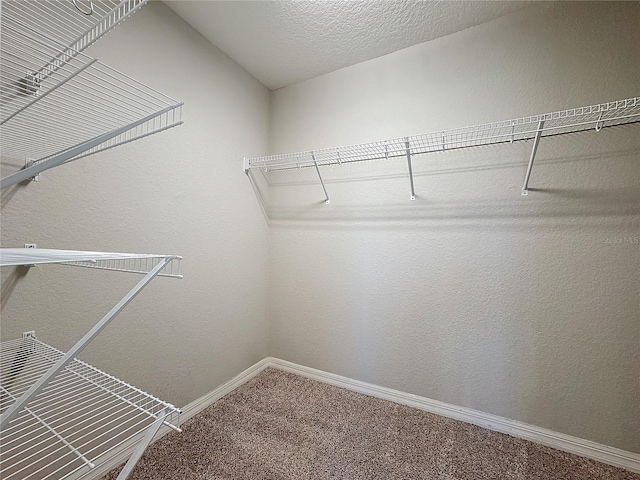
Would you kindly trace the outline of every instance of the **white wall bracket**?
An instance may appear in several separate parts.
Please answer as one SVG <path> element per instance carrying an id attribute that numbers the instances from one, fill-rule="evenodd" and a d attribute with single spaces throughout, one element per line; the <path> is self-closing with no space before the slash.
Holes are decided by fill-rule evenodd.
<path id="1" fill-rule="evenodd" d="M 146 449 L 154 438 L 158 431 L 165 421 L 169 413 L 165 408 L 157 417 L 156 421 L 153 424 L 147 431 L 143 440 L 139 443 L 131 456 L 118 476 L 116 480 L 125 480 L 127 479 Z"/>
<path id="2" fill-rule="evenodd" d="M 538 124 L 537 131 L 535 136 L 530 158 L 529 161 L 521 193 L 524 197 L 528 195 L 528 185 L 535 157 L 539 143 L 540 138 L 544 127 L 544 120 L 540 120 Z"/>
<path id="3" fill-rule="evenodd" d="M 316 170 L 318 175 L 324 192 L 325 198 L 325 204 L 330 204 L 330 199 L 329 197 L 320 172 L 317 162 L 315 158 L 315 154 L 312 153 L 312 157 L 314 164 Z"/>
<path id="4" fill-rule="evenodd" d="M 410 200 L 414 201 L 416 199 L 414 185 L 411 156 L 409 139 L 407 137 L 405 140 L 406 154 L 408 165 L 410 184 L 411 191 Z"/>
<path id="5" fill-rule="evenodd" d="M 37 163 L 34 162 L 31 166 L 1 179 L 0 182 L 0 190 L 35 176 L 44 171 L 62 164 L 85 152 L 102 144 L 126 132 L 144 124 L 174 109 L 176 107 L 170 106 L 125 126 L 113 130 L 82 143 L 59 154 L 55 155 Z"/>
<path id="6" fill-rule="evenodd" d="M 35 163 L 35 159 L 26 158 L 24 165 L 24 169 L 26 169 L 31 167 L 36 164 Z M 31 181 L 38 182 L 39 180 L 39 174 L 37 174 L 27 179 Z"/>

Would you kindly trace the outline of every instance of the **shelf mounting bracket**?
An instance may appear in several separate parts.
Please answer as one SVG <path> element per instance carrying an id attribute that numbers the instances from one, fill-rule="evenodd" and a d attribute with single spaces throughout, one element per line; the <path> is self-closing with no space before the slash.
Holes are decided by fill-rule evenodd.
<path id="1" fill-rule="evenodd" d="M 56 374 L 63 369 L 111 322 L 148 284 L 172 259 L 166 258 L 161 261 L 128 293 L 81 339 L 65 354 L 35 383 L 14 402 L 0 417 L 0 429 L 4 430 L 11 420 L 28 404 L 30 400 L 46 387 Z"/>
<path id="2" fill-rule="evenodd" d="M 544 120 L 539 120 L 538 126 L 533 145 L 530 158 L 527 169 L 521 193 L 521 195 L 526 196 L 528 195 L 528 185 L 534 161 L 542 131 L 544 124 Z"/>
<path id="3" fill-rule="evenodd" d="M 312 157 L 314 164 L 316 170 L 318 175 L 324 192 L 325 198 L 325 204 L 330 204 L 330 199 L 329 197 L 322 178 L 320 172 L 317 162 L 315 158 L 315 154 L 312 153 Z"/>
<path id="4" fill-rule="evenodd" d="M 129 476 L 147 448 L 164 422 L 168 414 L 167 410 L 165 409 L 158 415 L 157 419 L 149 428 L 145 436 L 138 445 L 118 476 L 116 480 L 126 480 Z"/>
<path id="5" fill-rule="evenodd" d="M 414 187 L 414 183 L 412 165 L 410 149 L 410 143 L 408 138 L 405 138 L 406 156 L 407 157 L 409 174 L 410 182 L 411 193 L 410 200 L 414 201 L 416 199 Z"/>
<path id="6" fill-rule="evenodd" d="M 62 152 L 43 160 L 6 177 L 0 179 L 0 189 L 2 189 L 31 178 L 48 169 L 58 166 L 83 153 L 119 135 L 143 124 L 172 110 L 174 107 L 170 106 L 125 126 L 110 131 Z"/>

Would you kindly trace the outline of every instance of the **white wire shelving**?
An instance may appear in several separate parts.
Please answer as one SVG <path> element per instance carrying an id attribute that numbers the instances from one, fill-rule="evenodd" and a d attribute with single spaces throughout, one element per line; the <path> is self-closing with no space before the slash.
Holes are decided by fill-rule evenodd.
<path id="1" fill-rule="evenodd" d="M 0 184 L 3 188 L 28 179 L 49 168 L 159 132 L 181 124 L 183 104 L 80 52 L 128 14 L 137 10 L 145 1 L 126 0 L 122 2 L 91 2 L 76 0 L 76 4 L 86 3 L 104 14 L 95 22 L 82 23 L 84 14 L 77 11 L 71 0 L 28 2 L 12 0 L 3 4 L 1 27 L 3 32 L 0 47 L 0 136 L 3 157 L 25 161 L 26 168 L 2 179 Z M 59 13 L 56 8 L 70 10 Z"/>
<path id="2" fill-rule="evenodd" d="M 5 480 L 20 479 L 61 479 L 93 468 L 98 459 L 119 446 L 142 438 L 161 419 L 162 424 L 179 431 L 179 409 L 140 390 L 75 358 L 52 379 L 48 386 L 15 417 L 2 432 L 2 458 L 0 462 L 0 477 Z M 64 353 L 32 337 L 27 337 L 0 343 L 0 412 L 6 411 L 12 403 L 63 357 Z"/>
<path id="3" fill-rule="evenodd" d="M 117 479 L 125 480 L 159 429 L 164 425 L 178 430 L 178 409 L 78 360 L 76 356 L 157 276 L 180 278 L 180 256 L 172 255 L 140 254 L 43 249 L 0 248 L 0 266 L 28 266 L 48 264 L 60 264 L 140 274 L 144 277 L 65 354 L 29 336 L 0 344 L 0 442 L 1 446 L 0 479 L 61 479 L 85 469 L 94 468 L 96 459 L 134 440 L 138 445 Z"/>
<path id="4" fill-rule="evenodd" d="M 162 261 L 168 258 L 173 259 L 156 275 L 177 278 L 183 278 L 180 272 L 180 263 L 181 257 L 155 254 L 140 254 L 82 251 L 51 249 L 13 248 L 0 248 L 0 266 L 28 266 L 40 264 L 58 264 L 132 273 L 147 274 Z"/>
<path id="5" fill-rule="evenodd" d="M 407 158 L 411 185 L 411 199 L 415 198 L 411 160 L 413 156 L 492 144 L 509 143 L 533 139 L 534 143 L 522 192 L 523 196 L 528 194 L 528 183 L 539 140 L 543 137 L 567 134 L 590 130 L 598 132 L 604 128 L 625 124 L 640 122 L 640 97 L 633 98 L 514 119 L 375 142 L 319 150 L 280 154 L 244 159 L 244 169 L 246 173 L 253 168 L 260 169 L 264 172 L 313 167 L 317 170 L 328 204 L 329 199 L 318 167 L 354 162 L 368 161 L 401 157 Z"/>

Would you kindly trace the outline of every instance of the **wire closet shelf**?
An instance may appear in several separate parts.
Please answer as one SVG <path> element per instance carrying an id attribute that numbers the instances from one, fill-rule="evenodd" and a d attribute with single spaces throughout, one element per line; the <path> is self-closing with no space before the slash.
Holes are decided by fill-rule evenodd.
<path id="1" fill-rule="evenodd" d="M 73 4 L 69 1 L 39 2 L 17 2 L 13 0 L 3 6 L 0 57 L 0 140 L 3 146 L 2 157 L 24 162 L 29 167 L 1 180 L 3 188 L 27 179 L 49 168 L 159 132 L 182 124 L 182 103 L 149 87 L 81 52 L 89 44 L 114 23 L 111 17 L 125 6 L 132 5 L 126 12 L 134 11 L 145 2 L 124 1 L 117 5 L 100 21 L 71 42 L 71 46 L 66 42 L 79 33 L 75 30 L 66 36 L 49 37 L 53 32 L 42 25 L 37 15 L 28 24 L 24 17 L 32 7 L 42 9 L 53 6 Z M 70 11 L 49 20 L 64 26 L 61 30 L 65 34 L 68 16 L 74 21 L 85 16 L 77 11 L 73 18 Z M 111 2 L 92 2 L 94 10 Z"/>
<path id="2" fill-rule="evenodd" d="M 76 478 L 94 468 L 96 460 L 122 448 L 136 448 L 117 480 L 125 480 L 146 448 L 163 424 L 178 431 L 180 410 L 77 359 L 77 355 L 157 276 L 180 278 L 180 256 L 169 255 L 119 253 L 27 248 L 2 248 L 0 252 L 0 267 L 59 264 L 142 274 L 143 278 L 66 353 L 38 341 L 28 332 L 23 338 L 0 344 L 0 443 L 3 447 L 0 462 L 0 479 L 49 479 Z"/>
<path id="3" fill-rule="evenodd" d="M 182 257 L 174 255 L 145 254 L 103 252 L 80 251 L 52 249 L 8 248 L 0 248 L 0 266 L 28 266 L 40 264 L 57 264 L 116 271 L 143 274 L 147 274 L 163 260 L 168 259 L 172 260 L 162 268 L 156 276 L 183 278 L 180 272 L 180 265 Z"/>
<path id="4" fill-rule="evenodd" d="M 6 480 L 19 479 L 61 479 L 90 470 L 99 458 L 119 446 L 138 441 L 162 415 L 164 425 L 179 431 L 179 410 L 171 404 L 162 401 L 82 361 L 75 359 L 59 372 L 43 391 L 23 409 L 19 415 L 2 431 L 2 459 L 0 463 L 0 477 Z M 0 412 L 3 412 L 39 378 L 65 354 L 31 336 L 0 343 L 0 374 L 3 382 L 0 388 Z"/>
<path id="5" fill-rule="evenodd" d="M 598 132 L 603 128 L 640 121 L 640 96 L 628 99 L 508 120 L 375 142 L 303 152 L 279 154 L 245 159 L 243 169 L 257 168 L 266 172 L 299 168 L 334 165 L 345 163 L 404 157 L 478 146 L 514 142 L 542 137 L 572 133 L 593 129 Z"/>

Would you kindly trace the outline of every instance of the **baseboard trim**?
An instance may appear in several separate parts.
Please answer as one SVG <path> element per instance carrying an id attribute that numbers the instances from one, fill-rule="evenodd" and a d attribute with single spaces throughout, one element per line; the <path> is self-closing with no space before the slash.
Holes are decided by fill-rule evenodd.
<path id="1" fill-rule="evenodd" d="M 439 415 L 473 424 L 495 431 L 531 441 L 634 472 L 640 473 L 640 454 L 626 451 L 543 428 L 471 409 L 453 405 L 400 391 L 367 383 L 275 358 L 267 357 L 268 366 L 356 392 L 405 405 Z"/>
<path id="2" fill-rule="evenodd" d="M 253 378 L 263 370 L 269 366 L 269 358 L 265 358 L 223 384 L 217 388 L 183 407 L 180 419 L 182 424 L 205 409 L 218 400 Z M 95 467 L 91 470 L 81 475 L 72 477 L 75 480 L 94 480 L 99 479 L 114 468 L 125 462 L 131 455 L 136 446 L 136 443 L 126 444 L 116 452 L 109 455 L 109 457 L 97 462 Z M 174 431 L 167 427 L 163 427 L 159 431 L 153 441 L 154 442 L 158 440 L 168 433 Z"/>

